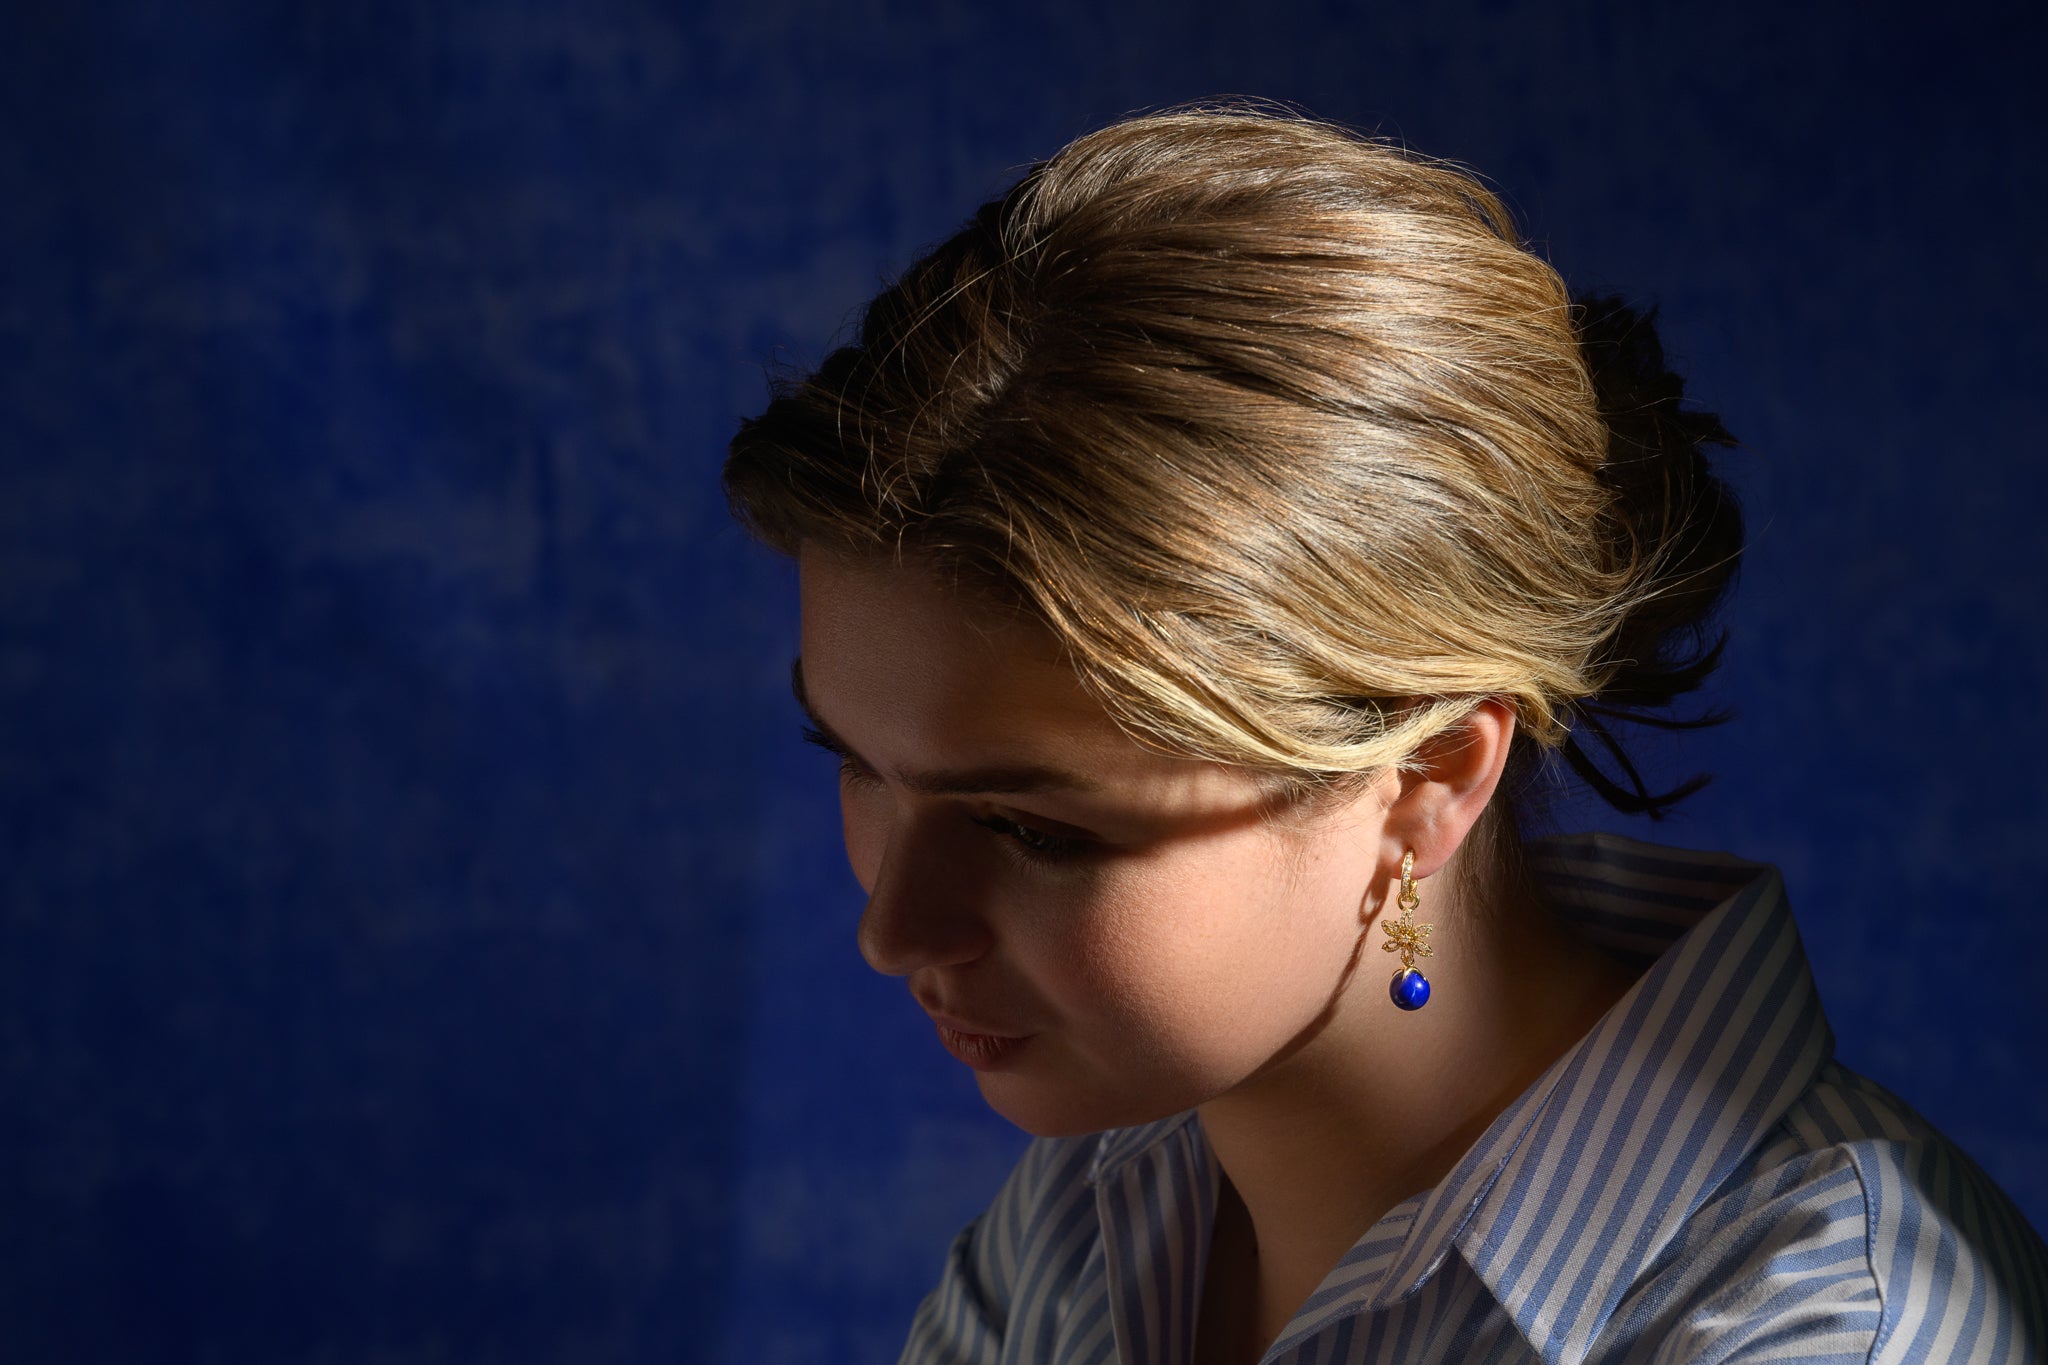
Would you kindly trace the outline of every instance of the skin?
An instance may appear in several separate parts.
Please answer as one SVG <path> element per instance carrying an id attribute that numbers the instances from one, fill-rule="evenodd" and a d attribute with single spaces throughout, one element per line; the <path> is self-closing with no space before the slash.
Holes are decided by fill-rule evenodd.
<path id="1" fill-rule="evenodd" d="M 1443 876 L 1497 788 L 1515 723 L 1509 706 L 1492 700 L 1420 754 L 1421 772 L 1386 775 L 1354 797 L 1274 819 L 1244 769 L 1152 751 L 1121 731 L 1038 626 L 955 591 L 924 565 L 849 559 L 806 545 L 800 555 L 802 690 L 845 756 L 841 787 L 846 852 L 867 899 L 857 938 L 868 963 L 902 980 L 919 1005 L 978 1031 L 1027 1038 L 976 1079 L 992 1108 L 1034 1135 L 1071 1135 L 1145 1123 L 1195 1107 L 1225 1176 L 1197 1336 L 1199 1361 L 1255 1360 L 1344 1254 L 1390 1207 L 1438 1182 L 1501 1111 L 1628 989 L 1631 972 L 1600 951 L 1551 929 L 1541 909 L 1476 875 Z M 1393 907 L 1402 855 L 1410 849 L 1434 956 L 1418 961 L 1433 986 L 1428 1006 L 1411 1014 L 1393 1006 L 1386 985 L 1396 964 L 1374 922 Z M 1088 780 L 1093 789 L 932 790 L 931 775 L 1055 767 Z"/>

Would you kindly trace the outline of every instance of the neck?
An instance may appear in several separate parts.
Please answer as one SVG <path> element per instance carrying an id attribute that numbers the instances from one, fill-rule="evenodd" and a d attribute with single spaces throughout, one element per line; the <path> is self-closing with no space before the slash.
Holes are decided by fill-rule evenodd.
<path id="1" fill-rule="evenodd" d="M 1633 973 L 1615 958 L 1553 929 L 1546 913 L 1526 891 L 1503 913 L 1473 914 L 1447 885 L 1420 918 L 1434 921 L 1430 1003 L 1419 1012 L 1402 1012 L 1389 999 L 1378 953 L 1365 954 L 1314 1031 L 1281 1059 L 1236 1089 L 1201 1106 L 1200 1120 L 1227 1182 L 1217 1241 L 1249 1239 L 1229 1253 L 1238 1263 L 1256 1263 L 1258 1332 L 1269 1342 L 1355 1242 L 1394 1205 L 1439 1183 L 1498 1115 L 1591 1027 L 1633 982 Z"/>

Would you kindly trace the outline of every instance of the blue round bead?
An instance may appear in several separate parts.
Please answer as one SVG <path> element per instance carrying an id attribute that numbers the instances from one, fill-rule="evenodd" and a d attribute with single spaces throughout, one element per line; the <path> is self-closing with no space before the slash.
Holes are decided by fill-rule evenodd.
<path id="1" fill-rule="evenodd" d="M 1429 983 L 1420 971 L 1410 968 L 1405 968 L 1396 972 L 1391 981 L 1390 994 L 1392 1000 L 1400 1009 L 1412 1011 L 1420 1008 L 1427 1002 L 1430 992 Z"/>

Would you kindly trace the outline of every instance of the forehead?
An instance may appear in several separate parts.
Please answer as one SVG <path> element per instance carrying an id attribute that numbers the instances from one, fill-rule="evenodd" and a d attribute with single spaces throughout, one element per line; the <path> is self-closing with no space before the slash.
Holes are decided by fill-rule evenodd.
<path id="1" fill-rule="evenodd" d="M 1057 644 L 1045 627 L 952 585 L 927 565 L 851 558 L 804 546 L 799 558 L 803 676 L 810 700 L 825 717 L 842 728 L 917 721 L 921 727 L 951 734 L 983 727 L 998 717 L 1012 732 L 1044 728 L 1102 741 L 1113 737 L 1130 743 L 1059 655 Z"/>

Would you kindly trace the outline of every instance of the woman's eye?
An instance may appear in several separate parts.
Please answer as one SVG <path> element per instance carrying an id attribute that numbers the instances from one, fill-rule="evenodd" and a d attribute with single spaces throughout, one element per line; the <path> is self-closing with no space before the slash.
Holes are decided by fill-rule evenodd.
<path id="1" fill-rule="evenodd" d="M 860 765 L 841 747 L 814 726 L 806 725 L 801 727 L 800 734 L 805 742 L 828 751 L 839 759 L 839 777 L 842 784 L 854 787 L 883 786 L 880 779 Z"/>
<path id="2" fill-rule="evenodd" d="M 842 783 L 852 787 L 878 787 L 884 785 L 880 779 L 848 758 L 842 758 L 839 767 L 839 776 Z"/>
<path id="3" fill-rule="evenodd" d="M 974 823 L 1002 835 L 1011 851 L 1021 858 L 1034 863 L 1052 863 L 1076 857 L 1088 851 L 1088 841 L 1041 830 L 998 816 L 975 818 Z M 837 743 L 814 726 L 805 725 L 800 732 L 806 742 L 831 752 L 839 759 L 839 779 L 843 787 L 859 789 L 881 788 L 886 785 L 881 778 L 859 763 Z"/>
<path id="4" fill-rule="evenodd" d="M 976 818 L 975 823 L 1002 835 L 1019 851 L 1035 861 L 1054 862 L 1074 857 L 1086 850 L 1086 841 L 1053 834 L 1026 826 L 999 816 Z"/>

